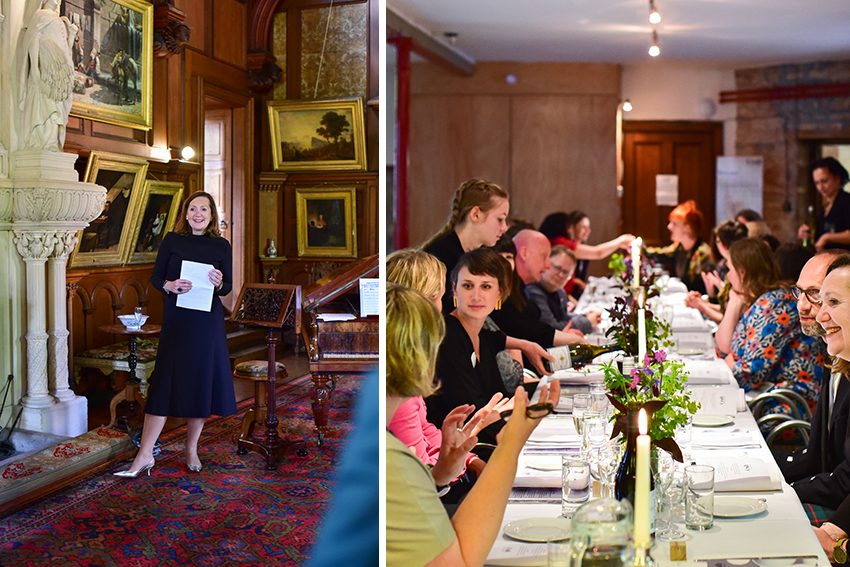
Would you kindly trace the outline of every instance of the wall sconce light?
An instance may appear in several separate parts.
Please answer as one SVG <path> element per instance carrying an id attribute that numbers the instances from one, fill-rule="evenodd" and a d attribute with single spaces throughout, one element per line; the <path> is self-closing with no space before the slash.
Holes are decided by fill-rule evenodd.
<path id="1" fill-rule="evenodd" d="M 650 8 L 649 21 L 651 24 L 656 25 L 661 22 L 661 17 L 655 6 L 654 0 L 650 0 L 649 5 L 650 3 Z"/>
<path id="2" fill-rule="evenodd" d="M 651 57 L 657 57 L 660 53 L 660 49 L 658 43 L 658 34 L 656 30 L 653 30 L 652 34 L 652 38 L 653 42 L 651 47 L 650 47 L 648 52 Z"/>
<path id="3" fill-rule="evenodd" d="M 633 108 L 632 104 L 631 104 L 629 99 L 625 99 L 622 104 L 622 110 L 626 112 L 630 112 Z"/>
<path id="4" fill-rule="evenodd" d="M 185 161 L 190 161 L 194 157 L 195 153 L 194 149 L 190 146 L 184 146 L 181 151 L 181 158 Z"/>

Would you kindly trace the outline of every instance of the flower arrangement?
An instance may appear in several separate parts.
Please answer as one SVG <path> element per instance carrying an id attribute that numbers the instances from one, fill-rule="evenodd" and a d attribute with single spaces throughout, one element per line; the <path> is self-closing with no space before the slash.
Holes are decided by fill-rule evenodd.
<path id="1" fill-rule="evenodd" d="M 616 297 L 613 307 L 608 309 L 611 325 L 605 335 L 614 342 L 624 351 L 627 356 L 638 356 L 637 320 L 638 316 L 638 302 L 634 297 Z M 645 312 L 647 343 L 647 351 L 656 351 L 664 346 L 672 346 L 668 339 L 671 331 L 669 323 L 660 317 L 656 317 L 651 309 L 646 308 Z M 651 295 L 658 290 L 649 290 Z"/>
<path id="2" fill-rule="evenodd" d="M 691 399 L 691 393 L 683 389 L 688 375 L 681 361 L 668 360 L 664 350 L 652 349 L 646 353 L 641 366 L 632 369 L 626 377 L 613 361 L 602 365 L 606 385 L 609 391 L 608 397 L 615 409 L 614 423 L 612 438 L 627 431 L 627 417 L 629 413 L 638 412 L 642 407 L 646 410 L 650 418 L 649 434 L 653 444 L 669 452 L 677 460 L 682 462 L 683 458 L 681 450 L 673 439 L 677 427 L 687 424 L 687 414 L 694 414 L 700 405 Z"/>

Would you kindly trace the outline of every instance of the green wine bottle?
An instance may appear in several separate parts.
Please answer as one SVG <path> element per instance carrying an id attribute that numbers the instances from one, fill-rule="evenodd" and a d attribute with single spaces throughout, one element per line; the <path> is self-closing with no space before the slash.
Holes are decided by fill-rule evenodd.
<path id="1" fill-rule="evenodd" d="M 570 354 L 572 362 L 572 367 L 577 369 L 591 363 L 596 357 L 609 352 L 615 351 L 621 348 L 615 343 L 604 345 L 593 345 L 582 343 L 569 345 Z"/>

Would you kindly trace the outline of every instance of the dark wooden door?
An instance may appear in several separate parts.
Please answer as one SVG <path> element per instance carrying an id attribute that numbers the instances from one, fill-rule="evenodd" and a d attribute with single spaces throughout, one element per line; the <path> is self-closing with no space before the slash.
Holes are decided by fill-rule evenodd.
<path id="1" fill-rule="evenodd" d="M 671 243 L 666 227 L 672 206 L 657 206 L 656 201 L 656 174 L 674 174 L 678 176 L 678 201 L 694 200 L 705 218 L 700 236 L 708 242 L 715 223 L 716 156 L 722 155 L 722 122 L 654 121 L 624 121 L 623 126 L 623 231 L 642 237 L 646 245 L 655 246 Z"/>

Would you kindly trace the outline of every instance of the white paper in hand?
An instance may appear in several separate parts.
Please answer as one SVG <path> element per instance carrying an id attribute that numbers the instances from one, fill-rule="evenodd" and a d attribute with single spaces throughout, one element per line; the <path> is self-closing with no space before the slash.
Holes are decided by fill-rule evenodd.
<path id="1" fill-rule="evenodd" d="M 215 268 L 212 265 L 183 260 L 181 267 L 180 279 L 185 279 L 192 282 L 192 288 L 187 292 L 178 294 L 176 303 L 177 307 L 188 309 L 210 312 L 211 308 L 214 287 L 212 283 L 209 279 L 209 271 Z"/>

